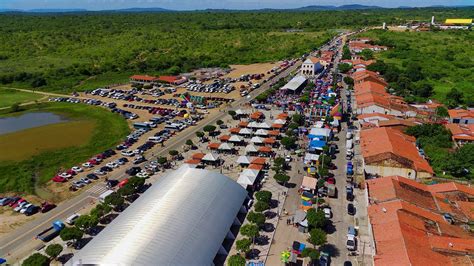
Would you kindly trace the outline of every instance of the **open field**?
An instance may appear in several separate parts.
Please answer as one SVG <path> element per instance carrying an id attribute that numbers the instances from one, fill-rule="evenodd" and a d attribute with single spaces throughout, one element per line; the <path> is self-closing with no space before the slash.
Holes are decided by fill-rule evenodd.
<path id="1" fill-rule="evenodd" d="M 415 64 L 420 66 L 423 79 L 433 86 L 434 90 L 434 98 L 443 102 L 447 102 L 446 95 L 451 89 L 455 88 L 464 94 L 464 100 L 466 104 L 470 105 L 474 104 L 474 90 L 471 88 L 474 83 L 474 51 L 471 44 L 474 43 L 474 32 L 470 31 L 445 31 L 423 32 L 405 32 L 383 31 L 369 31 L 360 35 L 372 38 L 386 45 L 393 46 L 388 51 L 376 54 L 377 59 L 393 65 L 403 71 Z"/>
<path id="2" fill-rule="evenodd" d="M 35 185 L 42 185 L 48 181 L 61 168 L 68 168 L 91 157 L 95 154 L 103 151 L 113 146 L 119 142 L 127 135 L 130 130 L 127 122 L 120 116 L 98 107 L 92 107 L 87 105 L 83 105 L 62 103 L 46 103 L 39 106 L 30 107 L 27 111 L 46 111 L 57 113 L 66 116 L 76 122 L 64 123 L 65 126 L 69 124 L 75 128 L 77 132 L 72 132 L 72 129 L 68 129 L 69 134 L 65 134 L 57 133 L 61 139 L 57 139 L 54 144 L 36 144 L 40 147 L 56 147 L 53 149 L 43 151 L 27 159 L 20 161 L 0 161 L 0 192 L 13 191 L 33 194 L 35 190 Z M 47 131 L 63 126 L 62 124 L 55 124 L 31 130 Z M 81 136 L 90 141 L 76 140 L 72 139 Z M 68 147 L 59 148 L 55 145 L 65 144 L 70 143 Z M 18 155 L 22 154 L 26 156 L 26 151 L 21 151 Z M 84 128 L 77 131 L 79 125 Z M 23 132 L 16 132 L 11 135 L 19 134 Z M 22 140 L 25 144 L 30 141 Z M 91 134 L 86 132 L 91 130 Z"/>
<path id="3" fill-rule="evenodd" d="M 55 124 L 28 129 L 13 133 L 0 135 L 0 149 L 2 152 L 0 155 L 0 161 L 19 161 L 30 158 L 31 156 L 39 154 L 46 151 L 70 147 L 77 147 L 88 143 L 96 126 L 96 121 L 85 120 L 83 121 L 77 121 Z"/>
<path id="4" fill-rule="evenodd" d="M 23 103 L 41 99 L 43 96 L 39 94 L 24 92 L 11 89 L 6 89 L 0 88 L 0 108 L 7 107 L 8 107 L 16 103 Z"/>
<path id="5" fill-rule="evenodd" d="M 61 92 L 70 92 L 76 90 L 84 90 L 114 83 L 122 83 L 131 73 L 156 75 L 165 74 L 176 74 L 203 67 L 226 67 L 232 64 L 248 64 L 260 62 L 270 62 L 300 56 L 316 47 L 336 34 L 335 29 L 349 29 L 383 24 L 398 24 L 412 19 L 428 21 L 434 13 L 440 20 L 446 17 L 464 17 L 473 11 L 469 8 L 421 8 L 410 10 L 405 9 L 352 11 L 312 11 L 244 12 L 177 12 L 155 13 L 113 13 L 101 12 L 78 14 L 46 15 L 36 14 L 1 14 L 0 22 L 0 84 L 8 84 L 13 87 L 24 88 L 38 87 L 43 90 Z"/>

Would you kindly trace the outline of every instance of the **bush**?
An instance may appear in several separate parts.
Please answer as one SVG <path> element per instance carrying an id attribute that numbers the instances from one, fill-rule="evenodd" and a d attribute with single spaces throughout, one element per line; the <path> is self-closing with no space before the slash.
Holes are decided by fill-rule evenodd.
<path id="1" fill-rule="evenodd" d="M 257 225 L 258 226 L 262 226 L 265 222 L 266 219 L 264 214 L 260 213 L 257 213 L 252 211 L 250 212 L 249 212 L 247 216 L 247 220 L 252 223 Z"/>
<path id="2" fill-rule="evenodd" d="M 206 125 L 203 129 L 204 131 L 210 133 L 215 131 L 216 130 L 216 126 L 212 125 Z"/>
<path id="3" fill-rule="evenodd" d="M 49 258 L 39 253 L 34 253 L 34 254 L 28 257 L 27 259 L 22 262 L 22 266 L 46 266 L 50 265 L 50 263 Z"/>
<path id="4" fill-rule="evenodd" d="M 174 157 L 175 156 L 179 155 L 179 152 L 176 150 L 170 150 L 169 153 L 169 155 Z"/>
<path id="5" fill-rule="evenodd" d="M 354 85 L 354 81 L 353 78 L 349 77 L 350 76 L 345 76 L 343 80 L 347 85 L 352 85 L 350 86 Z"/>
<path id="6" fill-rule="evenodd" d="M 229 109 L 228 114 L 233 117 L 236 116 L 236 112 L 232 110 L 230 110 Z"/>
<path id="7" fill-rule="evenodd" d="M 339 64 L 338 69 L 341 73 L 346 73 L 353 68 L 352 67 L 351 65 L 346 63 L 341 63 L 343 64 Z"/>
<path id="8" fill-rule="evenodd" d="M 246 261 L 245 258 L 240 255 L 233 255 L 229 257 L 227 265 L 230 266 L 245 266 Z"/>
<path id="9" fill-rule="evenodd" d="M 254 205 L 254 207 L 255 211 L 258 212 L 262 212 L 269 209 L 269 204 L 265 202 L 259 201 Z"/>
<path id="10" fill-rule="evenodd" d="M 169 160 L 165 157 L 159 157 L 157 160 L 158 163 L 162 165 L 167 163 L 168 161 Z"/>
<path id="11" fill-rule="evenodd" d="M 272 193 L 269 191 L 263 190 L 255 193 L 255 198 L 259 201 L 265 202 L 269 203 L 272 197 Z"/>
<path id="12" fill-rule="evenodd" d="M 308 257 L 312 260 L 310 261 L 315 261 L 319 259 L 320 254 L 318 250 L 313 248 L 306 248 L 302 251 L 301 256 L 304 257 Z"/>
<path id="13" fill-rule="evenodd" d="M 63 247 L 59 244 L 51 244 L 46 248 L 45 253 L 52 259 L 53 259 L 59 256 L 62 251 L 63 251 Z"/>
<path id="14" fill-rule="evenodd" d="M 243 225 L 240 229 L 240 233 L 244 236 L 246 236 L 252 238 L 252 239 L 258 236 L 259 234 L 259 230 L 258 226 L 257 226 L 253 224 L 245 224 L 247 225 Z"/>
<path id="15" fill-rule="evenodd" d="M 323 228 L 325 227 L 327 223 L 327 219 L 326 219 L 323 211 L 319 209 L 317 212 L 316 209 L 312 208 L 307 211 L 307 220 L 309 225 L 314 228 Z"/>
<path id="16" fill-rule="evenodd" d="M 83 235 L 83 232 L 79 229 L 76 227 L 66 227 L 60 231 L 60 237 L 63 241 L 67 241 L 72 240 L 77 241 L 81 239 Z"/>
<path id="17" fill-rule="evenodd" d="M 184 143 L 189 146 L 193 146 L 194 144 L 192 140 L 190 139 L 189 139 Z"/>
<path id="18" fill-rule="evenodd" d="M 289 181 L 290 180 L 290 176 L 280 173 L 274 175 L 274 179 L 279 183 L 284 183 Z"/>
<path id="19" fill-rule="evenodd" d="M 319 246 L 323 245 L 327 243 L 327 234 L 322 229 L 318 228 L 315 228 L 310 231 L 310 237 L 308 238 L 308 242 L 315 246 Z"/>
<path id="20" fill-rule="evenodd" d="M 252 244 L 252 240 L 248 238 L 244 238 L 236 241 L 236 248 L 239 252 L 246 253 L 249 251 Z"/>

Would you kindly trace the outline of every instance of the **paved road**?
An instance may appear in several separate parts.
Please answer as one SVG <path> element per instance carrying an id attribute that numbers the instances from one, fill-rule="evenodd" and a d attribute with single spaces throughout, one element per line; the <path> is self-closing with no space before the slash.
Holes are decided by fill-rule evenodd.
<path id="1" fill-rule="evenodd" d="M 53 221 L 65 218 L 80 209 L 85 204 L 89 203 L 106 190 L 104 184 L 98 184 L 73 198 L 62 203 L 56 208 L 45 214 L 38 214 L 39 217 L 32 221 L 27 223 L 6 236 L 0 238 L 0 256 L 5 257 L 13 262 L 16 258 L 20 258 L 31 251 L 31 241 L 37 242 L 36 246 L 42 243 L 38 240 L 33 240 L 37 233 L 49 227 Z M 215 113 L 210 115 L 201 121 L 197 126 L 191 127 L 179 133 L 167 142 L 165 147 L 156 147 L 145 154 L 145 157 L 150 158 L 152 153 L 156 156 L 163 155 L 167 155 L 169 150 L 178 150 L 185 145 L 186 140 L 195 137 L 195 133 L 202 130 L 205 125 L 212 124 L 228 115 L 226 111 Z M 270 83 L 286 77 L 299 68 L 302 62 L 299 60 L 293 65 L 257 89 L 253 91 L 246 97 L 240 98 L 232 103 L 228 110 L 234 109 L 248 102 L 264 91 L 268 89 Z M 121 167 L 108 178 L 120 180 L 128 176 L 124 173 L 128 167 Z M 71 97 L 71 96 L 59 94 L 46 94 L 49 95 L 64 97 Z"/>

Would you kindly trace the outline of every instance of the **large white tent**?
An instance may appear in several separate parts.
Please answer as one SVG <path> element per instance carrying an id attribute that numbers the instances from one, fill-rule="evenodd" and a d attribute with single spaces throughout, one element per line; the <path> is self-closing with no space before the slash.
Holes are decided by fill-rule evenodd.
<path id="1" fill-rule="evenodd" d="M 251 163 L 249 158 L 246 156 L 239 156 L 236 162 L 239 164 L 247 164 L 247 165 Z"/>
<path id="2" fill-rule="evenodd" d="M 242 187 L 247 188 L 247 186 L 252 185 L 255 183 L 256 177 L 249 176 L 242 174 L 238 177 L 237 183 L 241 185 Z"/>
<path id="3" fill-rule="evenodd" d="M 258 129 L 255 133 L 255 135 L 260 136 L 266 136 L 268 135 L 268 131 L 264 129 Z"/>
<path id="4" fill-rule="evenodd" d="M 242 128 L 239 132 L 239 134 L 244 135 L 250 135 L 252 134 L 252 130 L 251 130 L 247 128 Z"/>
<path id="5" fill-rule="evenodd" d="M 244 140 L 240 137 L 236 135 L 232 135 L 228 141 L 231 142 L 236 142 L 238 143 L 243 141 Z"/>
<path id="6" fill-rule="evenodd" d="M 213 261 L 229 231 L 248 194 L 240 185 L 231 179 L 216 172 L 190 168 L 184 165 L 177 170 L 157 179 L 156 183 L 107 226 L 84 247 L 71 258 L 67 265 L 213 265 Z"/>
<path id="7" fill-rule="evenodd" d="M 250 144 L 245 147 L 245 152 L 248 153 L 252 152 L 256 152 L 258 151 L 256 147 L 253 145 Z"/>
<path id="8" fill-rule="evenodd" d="M 215 153 L 207 153 L 202 159 L 202 161 L 207 161 L 214 162 L 219 160 L 219 155 Z"/>
<path id="9" fill-rule="evenodd" d="M 226 143 L 222 143 L 218 148 L 218 150 L 223 150 L 227 151 L 232 150 L 231 144 Z"/>
<path id="10" fill-rule="evenodd" d="M 252 137 L 250 141 L 250 142 L 259 144 L 263 143 L 263 139 L 259 137 L 255 136 L 256 137 Z"/>

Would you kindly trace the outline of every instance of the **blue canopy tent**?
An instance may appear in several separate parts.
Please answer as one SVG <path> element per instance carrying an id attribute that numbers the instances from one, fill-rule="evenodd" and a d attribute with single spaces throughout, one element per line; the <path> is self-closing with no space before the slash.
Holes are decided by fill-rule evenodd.
<path id="1" fill-rule="evenodd" d="M 324 141 L 317 139 L 312 139 L 314 140 L 310 141 L 309 146 L 310 148 L 317 149 L 324 149 L 322 148 L 326 146 L 326 141 Z"/>

